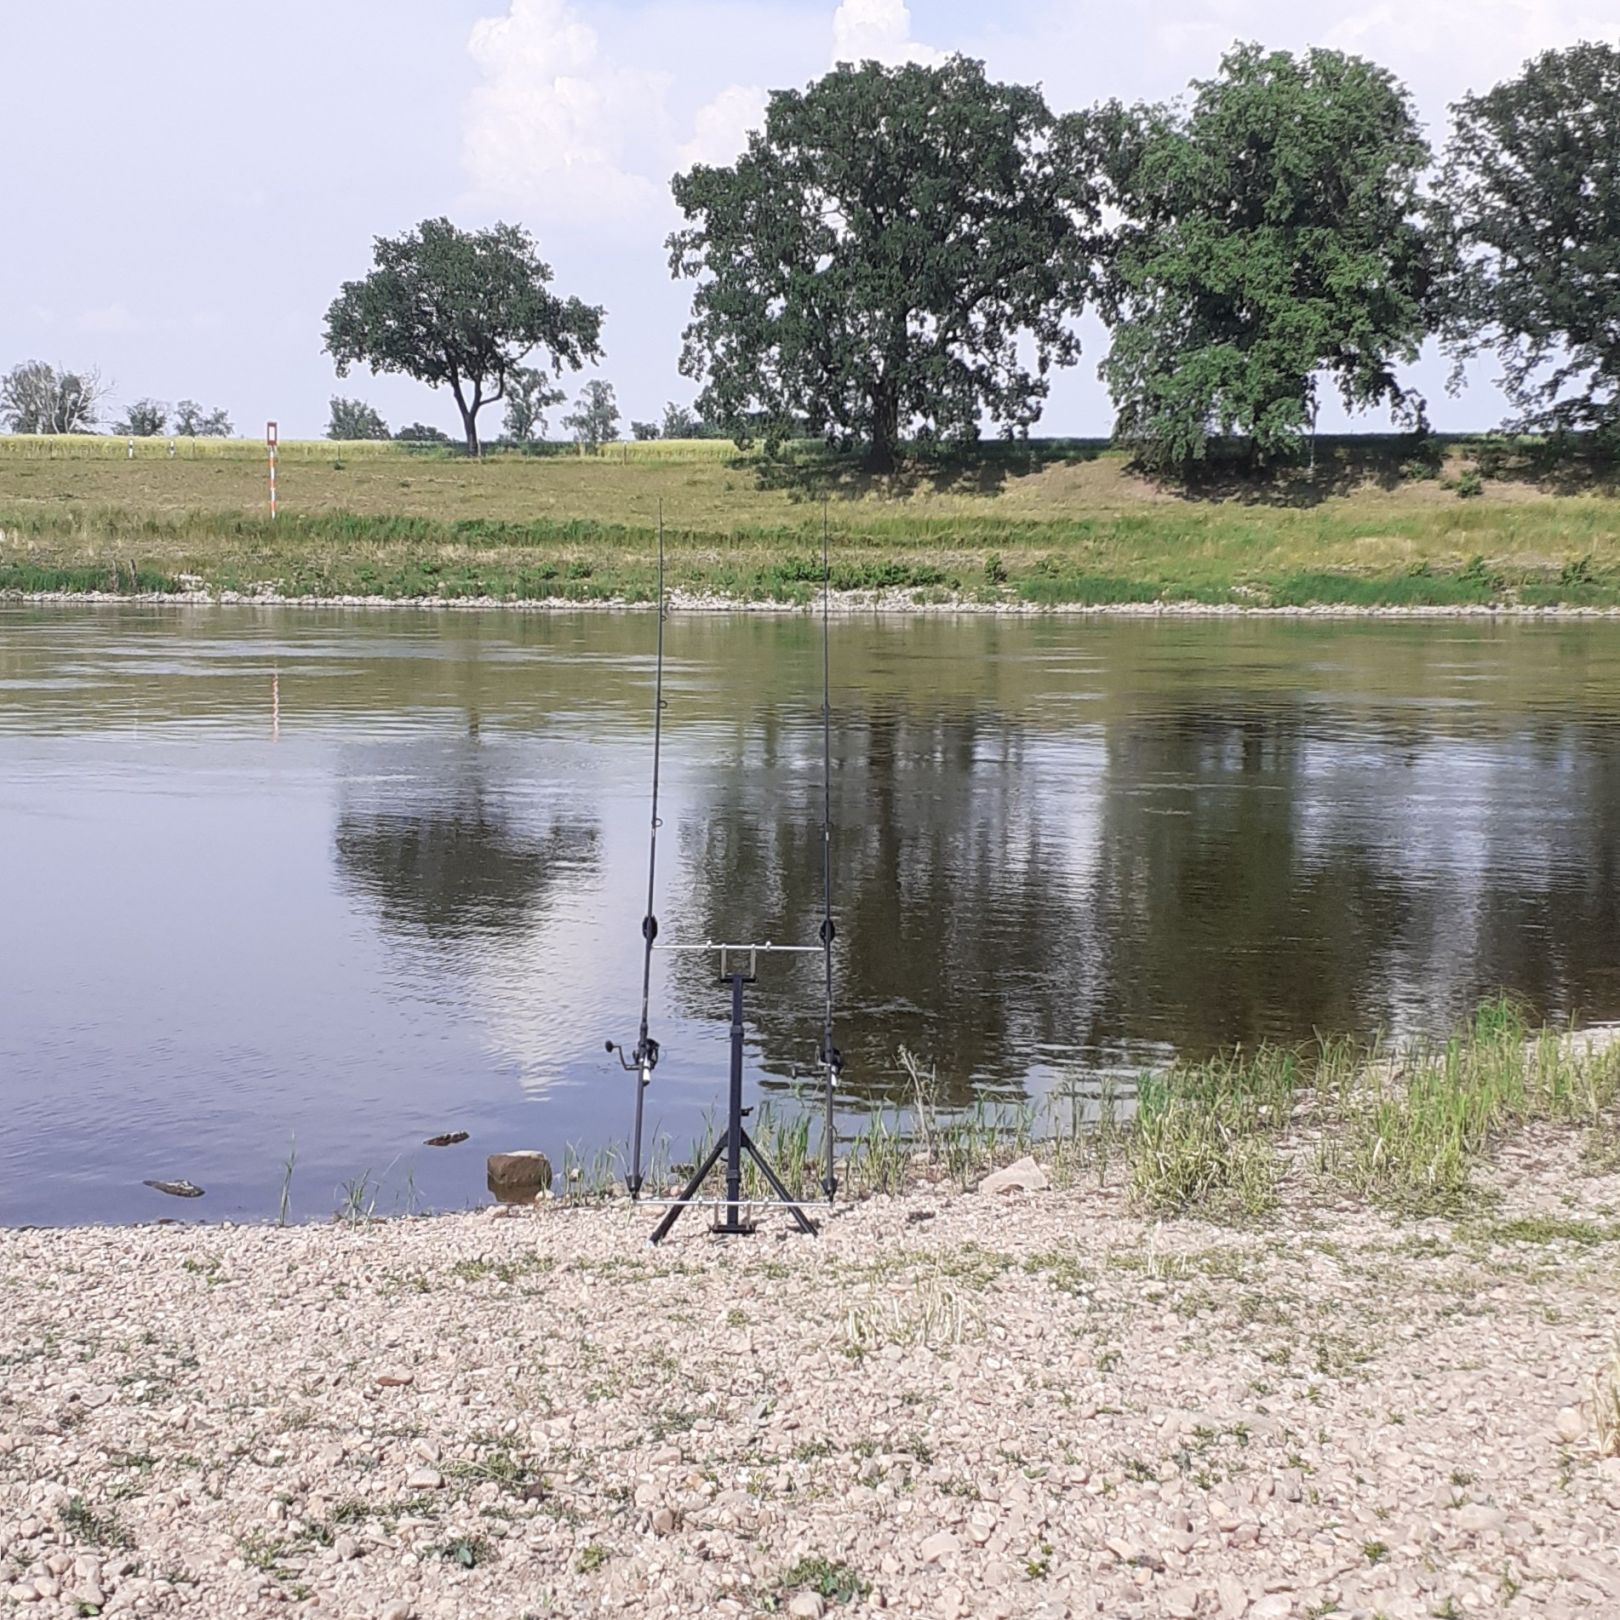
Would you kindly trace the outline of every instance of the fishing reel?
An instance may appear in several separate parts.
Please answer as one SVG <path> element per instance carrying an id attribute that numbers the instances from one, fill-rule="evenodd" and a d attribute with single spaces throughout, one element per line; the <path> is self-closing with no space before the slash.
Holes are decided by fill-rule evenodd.
<path id="1" fill-rule="evenodd" d="M 628 1055 L 622 1045 L 610 1040 L 604 1043 L 607 1054 L 617 1056 L 625 1072 L 649 1074 L 657 1065 L 660 1053 L 659 1043 L 650 1037 L 644 1037 Z"/>

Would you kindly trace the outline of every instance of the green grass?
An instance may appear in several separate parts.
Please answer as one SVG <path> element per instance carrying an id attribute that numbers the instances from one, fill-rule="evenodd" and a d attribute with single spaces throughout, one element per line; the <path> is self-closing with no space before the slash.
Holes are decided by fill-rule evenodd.
<path id="1" fill-rule="evenodd" d="M 804 604 L 818 592 L 823 501 L 831 530 L 834 584 L 841 590 L 910 592 L 928 600 L 1092 607 L 1163 602 L 1285 607 L 1620 606 L 1620 504 L 1602 470 L 1547 466 L 1525 451 L 1456 443 L 1439 451 L 1449 476 L 1474 463 L 1490 466 L 1481 497 L 1460 502 L 1445 478 L 1403 476 L 1400 441 L 1369 439 L 1325 449 L 1317 481 L 1295 470 L 1261 482 L 1214 479 L 1194 490 L 1147 482 L 1118 454 L 1081 441 L 985 447 L 975 458 L 918 462 L 898 476 L 868 476 L 854 461 L 803 445 L 774 463 L 714 441 L 620 446 L 599 459 L 554 453 L 469 461 L 441 448 L 310 443 L 282 446 L 281 517 L 268 519 L 263 446 L 203 440 L 168 459 L 165 443 L 143 442 L 129 461 L 121 441 L 0 440 L 0 592 L 170 591 L 190 583 L 207 590 L 422 600 L 495 599 L 650 600 L 654 587 L 654 531 L 663 510 L 672 586 L 745 600 Z"/>
<path id="2" fill-rule="evenodd" d="M 870 1590 L 869 1584 L 846 1564 L 816 1556 L 802 1558 L 781 1574 L 778 1584 L 782 1592 L 789 1594 L 802 1591 L 814 1592 L 830 1603 L 844 1604 L 856 1601 Z"/>
<path id="3" fill-rule="evenodd" d="M 991 1168 L 1034 1151 L 1059 1182 L 1120 1176 L 1137 1208 L 1159 1215 L 1253 1222 L 1275 1212 L 1289 1183 L 1307 1196 L 1360 1201 L 1403 1214 L 1471 1216 L 1480 1208 L 1479 1174 L 1500 1146 L 1531 1125 L 1565 1130 L 1577 1138 L 1611 1127 L 1620 1106 L 1620 1044 L 1591 1055 L 1549 1031 L 1530 1029 L 1517 1002 L 1503 996 L 1483 1003 L 1468 1026 L 1444 1041 L 1419 1042 L 1398 1050 L 1328 1039 L 1306 1049 L 1266 1046 L 1139 1077 L 1133 1111 L 1106 1102 L 1101 1121 L 1086 1122 L 1060 1092 L 1043 1107 L 943 1108 L 934 1071 L 901 1054 L 916 1083 L 911 1102 L 870 1116 L 857 1134 L 838 1144 L 838 1178 L 846 1198 L 900 1194 L 921 1185 L 970 1188 Z M 824 1151 L 820 1128 L 809 1113 L 783 1114 L 761 1103 L 754 1133 L 792 1195 L 810 1203 L 818 1198 Z M 1479 1229 L 1490 1241 L 1594 1246 L 1620 1240 L 1620 1228 L 1544 1216 Z M 662 1146 L 648 1182 L 654 1189 L 683 1179 Z M 744 1198 L 763 1200 L 770 1191 L 749 1171 Z M 697 1162 L 714 1140 L 712 1130 L 694 1143 L 685 1162 Z M 703 1195 L 720 1196 L 718 1172 Z"/>

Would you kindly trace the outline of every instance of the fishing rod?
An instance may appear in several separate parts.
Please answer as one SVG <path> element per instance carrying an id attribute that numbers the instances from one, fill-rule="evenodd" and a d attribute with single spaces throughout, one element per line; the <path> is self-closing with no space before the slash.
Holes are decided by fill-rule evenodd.
<path id="1" fill-rule="evenodd" d="M 831 726 L 830 685 L 830 579 L 828 507 L 823 501 L 823 692 L 822 715 L 823 745 L 823 917 L 820 927 L 825 987 L 823 1039 L 819 1058 L 824 1080 L 824 1167 L 821 1188 L 829 1203 L 834 1200 L 838 1186 L 835 1170 L 834 1093 L 843 1059 L 833 1041 L 833 1016 L 834 996 L 832 952 L 836 931 L 832 910 Z"/>
<path id="2" fill-rule="evenodd" d="M 664 533 L 663 513 L 660 501 L 658 519 L 657 620 L 653 755 L 647 898 L 641 931 L 644 941 L 643 977 L 638 1041 L 632 1053 L 627 1056 L 617 1042 L 607 1041 L 607 1052 L 617 1055 L 624 1070 L 637 1074 L 631 1164 L 626 1186 L 633 1201 L 638 1199 L 642 1185 L 642 1140 L 645 1094 L 660 1056 L 659 1043 L 650 1036 L 649 1028 L 652 957 L 659 926 L 655 911 L 655 889 L 657 862 L 657 834 L 662 823 L 658 813 L 661 753 L 661 725 L 665 702 L 662 695 L 664 664 L 664 630 L 666 615 Z"/>

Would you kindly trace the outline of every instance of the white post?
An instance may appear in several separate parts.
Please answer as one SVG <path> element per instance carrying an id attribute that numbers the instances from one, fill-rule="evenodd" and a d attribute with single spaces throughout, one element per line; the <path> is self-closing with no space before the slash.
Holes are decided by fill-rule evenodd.
<path id="1" fill-rule="evenodd" d="M 266 439 L 269 457 L 269 492 L 270 516 L 273 522 L 277 517 L 278 513 L 277 480 L 277 459 L 278 429 L 276 421 L 269 421 L 266 430 Z"/>

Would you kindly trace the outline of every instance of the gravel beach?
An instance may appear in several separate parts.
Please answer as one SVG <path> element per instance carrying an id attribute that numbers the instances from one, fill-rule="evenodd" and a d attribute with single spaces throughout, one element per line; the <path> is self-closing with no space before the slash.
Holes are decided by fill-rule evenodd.
<path id="1" fill-rule="evenodd" d="M 660 1250 L 648 1249 L 649 1212 L 618 1204 L 287 1229 L 198 1225 L 0 1232 L 0 1611 L 48 1618 L 101 1614 L 499 1620 L 571 1614 L 1250 1617 L 1620 1616 L 1620 1458 L 1600 1456 L 1591 1394 L 1613 1355 L 1620 1298 L 1620 1176 L 1582 1174 L 1568 1148 L 1551 1141 L 1507 1156 L 1471 1220 L 1396 1223 L 1362 1209 L 1289 1208 L 1262 1228 L 1143 1221 L 1113 1187 L 959 1194 L 942 1189 L 839 1208 L 809 1240 L 771 1211 L 754 1238 L 721 1243 L 690 1213 Z"/>

